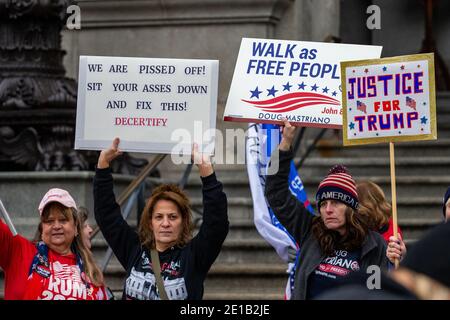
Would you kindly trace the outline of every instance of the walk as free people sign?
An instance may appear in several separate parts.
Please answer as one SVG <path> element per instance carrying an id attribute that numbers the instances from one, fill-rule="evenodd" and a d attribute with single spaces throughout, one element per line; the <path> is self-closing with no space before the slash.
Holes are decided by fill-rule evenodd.
<path id="1" fill-rule="evenodd" d="M 121 138 L 120 148 L 124 151 L 171 154 L 190 154 L 194 142 L 199 143 L 199 150 L 212 154 L 214 149 L 214 138 L 213 133 L 216 126 L 217 93 L 218 83 L 218 61 L 213 60 L 138 58 L 118 57 L 80 56 L 75 149 L 100 150 L 109 147 L 116 136 Z"/>
<path id="2" fill-rule="evenodd" d="M 341 128 L 342 123 L 340 64 L 341 60 L 354 60 L 380 58 L 382 48 L 378 46 L 358 45 L 265 39 L 243 38 L 242 41 L 224 114 L 224 121 L 275 123 L 281 124 L 283 116 L 294 125 L 299 126 L 334 128 Z"/>

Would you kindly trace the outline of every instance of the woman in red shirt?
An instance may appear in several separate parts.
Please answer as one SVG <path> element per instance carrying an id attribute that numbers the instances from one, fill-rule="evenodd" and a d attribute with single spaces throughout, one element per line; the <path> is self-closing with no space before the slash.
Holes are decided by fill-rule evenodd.
<path id="1" fill-rule="evenodd" d="M 378 185 L 370 181 L 360 181 L 356 186 L 359 199 L 359 203 L 358 212 L 364 217 L 369 228 L 378 231 L 383 237 L 388 245 L 387 257 L 393 264 L 395 259 L 402 260 L 406 253 L 406 247 L 402 239 L 403 239 L 402 233 L 400 227 L 397 227 L 398 233 L 398 240 L 394 235 L 394 231 L 391 210 L 391 206 L 387 201 L 384 193 Z"/>
<path id="2" fill-rule="evenodd" d="M 0 221 L 0 265 L 5 274 L 5 299 L 14 300 L 101 300 L 107 299 L 107 294 L 104 286 L 102 273 L 94 261 L 92 254 L 83 242 L 81 222 L 77 214 L 77 207 L 74 200 L 67 191 L 57 188 L 49 190 L 43 198 L 39 206 L 41 221 L 38 227 L 38 242 L 32 242 L 19 235 L 13 236 L 6 224 Z"/>

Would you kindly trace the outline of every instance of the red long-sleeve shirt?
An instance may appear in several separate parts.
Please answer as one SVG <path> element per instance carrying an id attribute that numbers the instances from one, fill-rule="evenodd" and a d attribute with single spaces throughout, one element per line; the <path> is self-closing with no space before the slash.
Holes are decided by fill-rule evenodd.
<path id="1" fill-rule="evenodd" d="M 32 261 L 37 252 L 35 244 L 20 235 L 13 236 L 6 224 L 0 221 L 0 266 L 4 270 L 5 278 L 5 300 L 32 300 L 36 299 L 49 300 L 107 300 L 105 287 L 97 287 L 91 284 L 89 289 L 87 289 L 85 283 L 81 278 L 81 274 L 76 262 L 76 254 L 71 254 L 62 256 L 49 249 L 48 254 L 50 277 L 46 278 L 42 277 L 35 273 L 29 278 L 29 272 Z"/>
<path id="2" fill-rule="evenodd" d="M 380 233 L 387 243 L 389 243 L 389 237 L 393 236 L 394 234 L 393 221 L 392 217 L 391 217 L 387 226 L 386 226 L 380 230 Z M 403 235 L 401 230 L 399 226 L 398 227 L 398 233 L 403 240 Z"/>

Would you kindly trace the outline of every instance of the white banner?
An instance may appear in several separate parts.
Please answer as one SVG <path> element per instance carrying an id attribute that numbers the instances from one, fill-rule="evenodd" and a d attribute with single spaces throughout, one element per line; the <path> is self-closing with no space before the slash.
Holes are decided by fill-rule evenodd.
<path id="1" fill-rule="evenodd" d="M 282 124 L 281 118 L 285 117 L 294 125 L 303 126 L 337 128 L 341 128 L 342 124 L 340 61 L 349 60 L 380 58 L 382 46 L 354 45 L 343 44 L 243 38 L 242 41 L 224 114 L 224 121 L 276 123 Z"/>
<path id="2" fill-rule="evenodd" d="M 193 142 L 197 142 L 204 152 L 212 153 L 214 148 L 213 132 L 216 126 L 217 93 L 218 83 L 218 60 L 191 60 L 115 57 L 80 56 L 75 149 L 100 150 L 110 146 L 114 137 L 120 137 L 122 151 L 174 154 L 190 154 Z"/>

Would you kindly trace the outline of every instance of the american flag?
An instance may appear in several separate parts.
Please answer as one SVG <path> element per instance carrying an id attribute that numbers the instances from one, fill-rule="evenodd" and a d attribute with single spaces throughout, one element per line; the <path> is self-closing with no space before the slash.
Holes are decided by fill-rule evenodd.
<path id="1" fill-rule="evenodd" d="M 254 106 L 255 107 L 260 108 L 264 111 L 282 113 L 313 105 L 340 105 L 339 101 L 331 97 L 329 97 L 323 94 L 307 92 L 297 92 L 283 95 L 278 97 L 265 100 L 256 101 L 241 99 L 241 100 Z"/>
<path id="2" fill-rule="evenodd" d="M 82 279 L 81 279 L 79 267 L 75 265 L 72 265 L 62 264 L 58 261 L 57 261 L 53 263 L 54 277 L 57 278 L 67 280 L 73 280 L 71 281 L 82 283 Z"/>
<path id="3" fill-rule="evenodd" d="M 416 101 L 414 99 L 407 96 L 406 99 L 406 106 L 408 106 L 415 110 L 416 110 Z"/>
<path id="4" fill-rule="evenodd" d="M 293 237 L 283 226 L 278 220 L 272 210 L 269 206 L 264 194 L 267 168 L 272 153 L 275 152 L 280 140 L 278 126 L 266 124 L 249 124 L 248 134 L 246 146 L 247 150 L 247 168 L 254 209 L 254 221 L 256 228 L 259 233 L 266 241 L 272 245 L 279 256 L 282 260 L 288 263 L 288 270 L 289 278 L 285 292 L 285 299 L 290 300 L 292 295 L 296 269 L 299 262 L 299 245 Z M 314 215 L 314 209 L 308 200 L 308 196 L 293 161 L 291 161 L 289 176 L 289 191 L 311 214 Z M 289 257 L 290 248 L 296 252 L 296 256 L 293 262 Z"/>
<path id="5" fill-rule="evenodd" d="M 357 101 L 357 110 L 359 110 L 365 113 L 367 113 L 366 111 L 367 107 L 363 102 L 359 101 Z"/>

